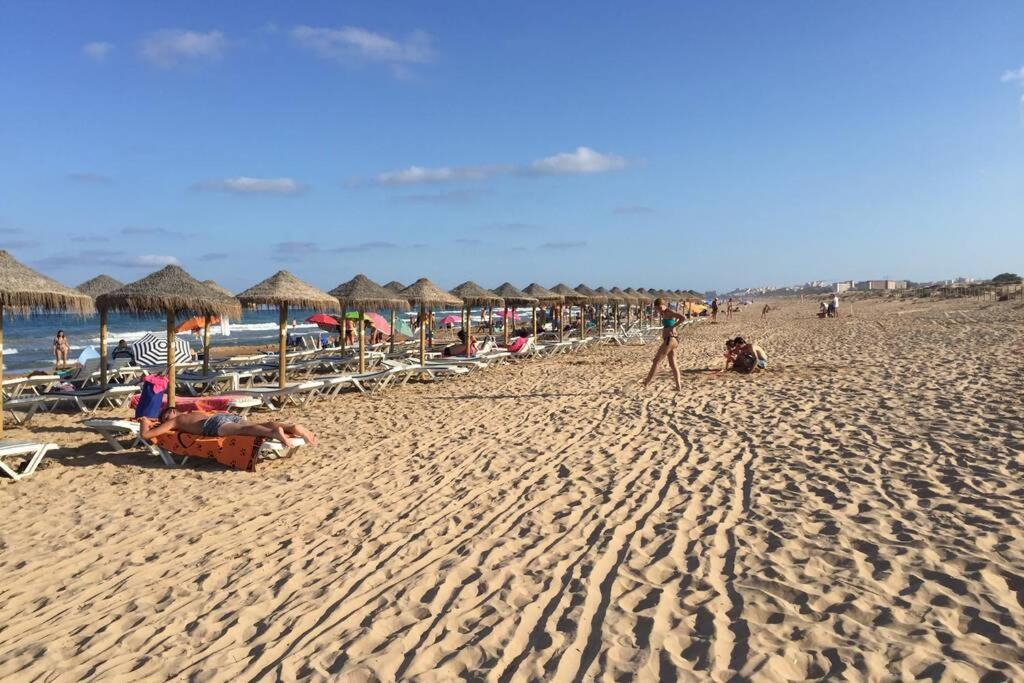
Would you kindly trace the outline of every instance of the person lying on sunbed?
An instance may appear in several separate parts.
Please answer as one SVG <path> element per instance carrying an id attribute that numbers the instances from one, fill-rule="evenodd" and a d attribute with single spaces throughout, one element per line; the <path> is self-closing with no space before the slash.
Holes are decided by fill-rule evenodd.
<path id="1" fill-rule="evenodd" d="M 442 352 L 443 357 L 462 356 L 468 356 L 476 353 L 475 344 L 470 344 L 467 349 L 465 331 L 461 329 L 458 333 L 459 344 L 455 344 L 445 347 Z"/>
<path id="2" fill-rule="evenodd" d="M 316 445 L 316 437 L 311 431 L 301 425 L 276 422 L 250 423 L 239 415 L 228 413 L 179 412 L 173 408 L 164 408 L 158 421 L 143 417 L 139 419 L 141 426 L 140 432 L 143 439 L 149 440 L 161 434 L 173 431 L 211 437 L 239 435 L 268 438 L 275 438 L 288 447 L 293 446 L 293 437 L 300 437 L 311 445 Z"/>

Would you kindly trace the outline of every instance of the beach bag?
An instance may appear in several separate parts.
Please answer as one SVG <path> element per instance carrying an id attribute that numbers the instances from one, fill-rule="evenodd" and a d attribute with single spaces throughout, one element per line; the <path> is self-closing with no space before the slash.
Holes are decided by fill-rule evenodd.
<path id="1" fill-rule="evenodd" d="M 152 419 L 158 419 L 162 408 L 165 393 L 169 382 L 166 377 L 154 375 L 148 375 L 143 378 L 142 389 L 135 412 L 135 418 L 146 417 Z"/>

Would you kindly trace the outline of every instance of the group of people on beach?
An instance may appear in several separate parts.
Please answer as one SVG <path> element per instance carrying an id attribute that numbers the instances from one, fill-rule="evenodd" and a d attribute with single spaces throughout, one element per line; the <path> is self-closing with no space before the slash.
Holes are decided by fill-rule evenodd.
<path id="1" fill-rule="evenodd" d="M 647 387 L 652 381 L 663 361 L 667 360 L 677 392 L 682 390 L 679 371 L 675 352 L 679 344 L 677 331 L 680 324 L 688 321 L 688 315 L 672 310 L 665 299 L 659 298 L 654 301 L 655 312 L 661 316 L 662 342 L 657 351 L 648 374 L 642 383 L 643 387 Z M 766 370 L 769 356 L 759 344 L 747 342 L 743 337 L 737 336 L 726 341 L 725 370 L 748 374 Z M 716 310 L 717 299 L 713 299 L 712 311 Z M 768 306 L 762 313 L 762 318 L 767 314 Z"/>
<path id="2" fill-rule="evenodd" d="M 818 318 L 836 318 L 839 314 L 839 299 L 838 294 L 833 294 L 831 299 L 819 302 Z"/>

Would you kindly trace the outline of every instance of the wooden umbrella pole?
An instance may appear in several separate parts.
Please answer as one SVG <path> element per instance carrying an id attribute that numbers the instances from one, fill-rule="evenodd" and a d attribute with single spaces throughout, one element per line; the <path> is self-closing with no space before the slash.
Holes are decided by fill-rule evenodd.
<path id="1" fill-rule="evenodd" d="M 564 315 L 564 304 L 560 304 L 558 307 L 558 314 L 557 316 L 559 329 L 558 330 L 558 339 L 560 343 L 563 342 L 564 328 L 565 324 Z M 552 314 L 554 318 L 554 311 L 555 307 L 553 305 L 552 309 L 553 313 Z"/>
<path id="2" fill-rule="evenodd" d="M 532 308 L 533 337 L 536 339 L 538 331 L 537 320 L 537 313 L 538 309 L 535 304 Z"/>
<path id="3" fill-rule="evenodd" d="M 395 341 L 396 327 L 397 319 L 396 312 L 393 308 L 390 313 L 391 325 L 391 335 L 389 353 L 393 355 L 395 351 Z"/>
<path id="4" fill-rule="evenodd" d="M 460 311 L 461 317 L 461 321 L 464 339 L 463 341 L 467 356 L 474 355 L 469 351 L 472 347 L 472 340 L 471 325 L 467 326 L 467 322 L 469 319 L 469 314 L 467 306 L 463 306 Z"/>
<path id="5" fill-rule="evenodd" d="M 176 386 L 176 374 L 175 370 L 176 350 L 175 313 L 168 309 L 166 322 L 167 360 L 167 375 L 168 381 L 167 408 L 175 408 Z"/>
<path id="6" fill-rule="evenodd" d="M 288 306 L 286 302 L 279 305 L 279 373 L 278 382 L 279 388 L 285 388 L 286 384 L 286 367 L 287 345 L 287 326 Z"/>
<path id="7" fill-rule="evenodd" d="M 420 328 L 419 332 L 420 340 L 420 367 L 425 366 L 426 355 L 425 357 L 426 349 L 426 313 L 425 308 L 422 304 L 420 307 Z"/>
<path id="8" fill-rule="evenodd" d="M 602 304 L 598 306 L 598 339 L 601 339 L 603 335 L 603 328 L 604 310 L 605 306 Z"/>
<path id="9" fill-rule="evenodd" d="M 585 319 L 586 321 L 585 312 L 585 304 L 581 302 L 579 306 L 580 310 L 580 337 L 581 341 L 585 339 Z"/>
<path id="10" fill-rule="evenodd" d="M 204 314 L 204 322 L 203 345 L 204 350 L 203 373 L 204 377 L 209 375 L 210 343 L 210 332 L 211 316 L 208 314 Z"/>
<path id="11" fill-rule="evenodd" d="M 359 370 L 360 374 L 365 373 L 365 345 L 364 336 L 365 332 L 364 315 L 364 307 L 359 307 L 359 318 L 358 322 L 359 328 Z"/>
<path id="12" fill-rule="evenodd" d="M 504 344 L 507 348 L 509 342 L 508 325 L 508 312 L 509 310 L 507 304 L 503 308 L 504 317 L 503 315 L 503 330 Z"/>
<path id="13" fill-rule="evenodd" d="M 346 316 L 347 312 L 347 307 L 343 305 L 341 315 L 340 326 L 341 340 L 340 338 L 341 348 L 341 352 L 343 355 L 346 349 L 347 327 L 347 320 Z"/>
<path id="14" fill-rule="evenodd" d="M 105 309 L 100 311 L 100 380 L 101 388 L 105 390 L 108 385 L 108 367 L 107 344 L 107 312 Z"/>

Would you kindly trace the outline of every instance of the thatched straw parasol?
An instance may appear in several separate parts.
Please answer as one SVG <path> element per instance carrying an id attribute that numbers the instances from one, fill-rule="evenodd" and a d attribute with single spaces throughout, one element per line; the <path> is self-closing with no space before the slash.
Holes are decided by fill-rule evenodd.
<path id="1" fill-rule="evenodd" d="M 178 313 L 200 314 L 205 316 L 222 315 L 240 317 L 241 307 L 237 300 L 211 289 L 192 277 L 178 266 L 170 265 L 143 278 L 100 296 L 96 300 L 96 306 L 101 315 L 101 348 L 105 349 L 106 325 L 106 313 L 111 310 L 133 314 L 164 313 L 167 319 L 167 376 L 169 381 L 168 406 L 173 407 L 175 403 L 175 318 Z M 101 370 L 105 378 L 106 356 L 104 352 L 101 359 Z"/>
<path id="2" fill-rule="evenodd" d="M 393 294 L 400 294 L 404 290 L 406 286 L 399 282 L 394 280 L 389 282 L 382 286 L 383 288 L 387 290 Z"/>
<path id="3" fill-rule="evenodd" d="M 464 343 L 467 350 L 471 348 L 473 343 L 470 309 L 475 306 L 491 309 L 495 305 L 501 305 L 503 301 L 501 297 L 471 281 L 467 281 L 450 290 L 450 293 L 463 301 L 461 314 L 462 318 L 462 327 L 466 338 Z"/>
<path id="4" fill-rule="evenodd" d="M 84 282 L 75 288 L 78 291 L 89 296 L 94 299 L 100 295 L 110 292 L 123 286 L 123 283 L 108 275 L 101 274 Z"/>
<path id="5" fill-rule="evenodd" d="M 33 310 L 70 312 L 85 315 L 93 312 L 93 301 L 91 297 L 81 292 L 67 287 L 27 267 L 16 260 L 5 250 L 0 250 L 0 382 L 2 382 L 3 318 L 5 309 L 27 315 Z M 3 397 L 0 391 L 0 432 L 3 427 Z"/>
<path id="6" fill-rule="evenodd" d="M 442 290 L 426 278 L 421 278 L 401 292 L 401 296 L 411 303 L 417 306 L 419 310 L 420 332 L 420 364 L 424 367 L 426 358 L 426 330 L 429 323 L 427 311 L 440 306 L 461 306 L 463 302 L 457 297 Z"/>
<path id="7" fill-rule="evenodd" d="M 557 305 L 559 309 L 564 301 L 564 296 L 548 289 L 536 283 L 532 283 L 522 290 L 522 291 L 532 297 L 536 298 L 541 305 L 550 305 L 552 309 L 552 320 L 555 320 L 554 310 Z M 561 342 L 562 334 L 561 315 L 559 314 L 558 318 L 560 322 L 559 327 L 559 339 Z M 536 314 L 535 317 L 534 330 L 535 338 L 537 333 L 536 324 Z"/>
<path id="8" fill-rule="evenodd" d="M 621 305 L 626 305 L 626 326 L 628 327 L 630 320 L 631 305 L 635 303 L 635 297 L 628 295 L 620 287 L 613 287 L 607 291 L 602 287 L 597 289 L 608 296 L 609 303 L 612 304 L 614 312 L 614 321 L 616 329 L 618 328 L 619 316 L 619 309 Z"/>
<path id="9" fill-rule="evenodd" d="M 358 274 L 353 278 L 331 290 L 330 295 L 336 297 L 342 308 L 342 335 L 344 339 L 345 311 L 350 308 L 359 311 L 359 373 L 365 372 L 365 356 L 364 319 L 366 309 L 383 309 L 391 311 L 392 340 L 393 345 L 396 324 L 395 313 L 400 310 L 408 310 L 409 304 L 407 300 L 372 281 L 364 275 Z"/>
<path id="10" fill-rule="evenodd" d="M 206 285 L 206 286 L 227 296 L 235 297 L 235 294 L 226 288 L 222 286 L 212 279 L 202 280 L 202 284 Z"/>
<path id="11" fill-rule="evenodd" d="M 607 303 L 607 296 L 601 294 L 582 283 L 574 289 L 584 298 L 584 302 L 598 306 L 598 337 L 602 337 L 603 315 L 603 304 Z M 585 329 L 585 319 L 581 312 L 581 317 L 583 320 L 583 326 Z M 581 311 L 585 308 L 581 305 Z"/>
<path id="12" fill-rule="evenodd" d="M 565 303 L 570 305 L 577 304 L 580 306 L 580 338 L 581 340 L 585 337 L 584 314 L 583 303 L 588 299 L 574 289 L 562 283 L 560 283 L 551 288 L 552 292 L 562 295 Z M 564 326 L 566 321 L 560 321 L 561 325 Z"/>
<path id="13" fill-rule="evenodd" d="M 204 352 L 203 371 L 204 376 L 209 374 L 210 338 L 211 317 L 205 314 L 203 329 L 203 348 Z M 211 279 L 202 280 L 202 284 L 226 296 L 234 298 L 235 294 Z"/>
<path id="14" fill-rule="evenodd" d="M 279 387 L 283 389 L 286 385 L 287 330 L 288 307 L 304 308 L 333 311 L 338 309 L 338 302 L 333 296 L 299 279 L 289 272 L 282 270 L 239 294 L 237 298 L 242 304 L 252 307 L 260 306 L 275 307 L 279 310 Z"/>
<path id="15" fill-rule="evenodd" d="M 523 292 L 507 281 L 492 291 L 503 299 L 504 303 L 504 318 L 503 329 L 505 345 L 508 346 L 509 340 L 509 320 L 508 313 L 510 306 L 514 311 L 517 307 L 530 305 L 532 308 L 534 323 L 534 332 L 536 335 L 536 307 L 538 300 Z M 513 322 L 515 317 L 513 313 Z"/>

